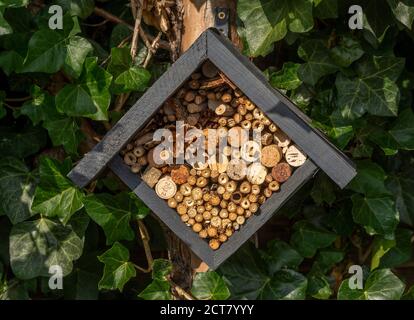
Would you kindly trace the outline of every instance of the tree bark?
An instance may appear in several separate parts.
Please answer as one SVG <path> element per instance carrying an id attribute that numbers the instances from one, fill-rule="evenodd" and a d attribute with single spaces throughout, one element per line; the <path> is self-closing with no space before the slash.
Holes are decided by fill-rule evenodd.
<path id="1" fill-rule="evenodd" d="M 237 47 L 241 49 L 241 43 L 236 31 L 236 0 L 182 0 L 183 16 L 183 26 L 181 34 L 181 54 L 187 50 L 191 45 L 200 35 L 204 31 L 209 28 L 214 26 L 215 17 L 214 16 L 214 8 L 218 7 L 229 8 L 229 30 L 230 38 Z M 173 264 L 173 270 L 171 276 L 174 282 L 184 289 L 191 289 L 192 279 L 195 272 L 204 272 L 208 270 L 208 266 L 203 262 L 179 239 L 169 229 L 166 236 L 169 249 L 169 256 Z"/>
<path id="2" fill-rule="evenodd" d="M 181 45 L 181 52 L 185 52 L 200 35 L 204 31 L 209 28 L 214 26 L 214 8 L 218 7 L 229 8 L 230 14 L 230 20 L 229 28 L 230 38 L 237 47 L 241 48 L 241 43 L 236 30 L 236 10 L 237 0 L 182 0 L 184 12 L 183 21 L 183 25 Z"/>

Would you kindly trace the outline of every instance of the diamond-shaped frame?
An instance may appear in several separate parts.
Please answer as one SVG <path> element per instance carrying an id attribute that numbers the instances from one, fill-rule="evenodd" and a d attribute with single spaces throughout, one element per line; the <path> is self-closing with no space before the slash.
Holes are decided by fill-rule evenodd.
<path id="1" fill-rule="evenodd" d="M 86 155 L 68 175 L 74 183 L 81 187 L 86 185 L 108 166 L 112 169 L 131 190 L 178 236 L 203 260 L 214 270 L 267 222 L 292 195 L 321 168 L 329 176 L 343 189 L 357 173 L 352 162 L 317 130 L 311 127 L 309 118 L 305 115 L 284 95 L 270 86 L 260 70 L 238 51 L 227 38 L 214 29 L 207 29 L 195 42 L 146 92 L 117 123 L 94 149 Z M 206 241 L 202 239 L 182 222 L 176 212 L 157 196 L 154 190 L 149 187 L 124 164 L 118 153 L 144 126 L 170 96 L 185 83 L 191 75 L 205 60 L 209 60 L 222 72 L 256 105 L 298 145 L 309 157 L 305 164 L 297 169 L 287 182 L 282 185 L 280 191 L 272 195 L 260 208 L 259 213 L 249 218 L 240 230 L 236 232 L 216 251 L 211 250 Z"/>

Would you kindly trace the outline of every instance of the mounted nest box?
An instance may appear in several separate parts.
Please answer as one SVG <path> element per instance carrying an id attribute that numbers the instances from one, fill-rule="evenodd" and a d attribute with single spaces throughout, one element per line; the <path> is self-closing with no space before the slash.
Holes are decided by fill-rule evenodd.
<path id="1" fill-rule="evenodd" d="M 70 179 L 80 187 L 84 187 L 108 167 L 179 237 L 203 260 L 214 270 L 231 255 L 277 212 L 294 193 L 321 168 L 342 189 L 357 175 L 352 162 L 317 130 L 311 127 L 309 119 L 287 98 L 269 85 L 259 69 L 236 50 L 228 39 L 213 29 L 209 29 L 171 66 L 117 123 L 94 149 L 88 153 L 69 174 Z M 174 133 L 170 138 L 173 148 L 159 148 L 161 144 L 155 140 L 154 131 L 163 128 L 172 129 Z M 203 153 L 205 164 L 192 158 L 196 152 L 189 144 L 201 137 L 206 138 L 201 145 L 214 147 Z M 185 138 L 180 145 L 176 121 L 180 121 Z M 224 148 L 217 148 L 220 138 L 228 143 Z M 199 135 L 185 136 L 191 129 L 198 130 Z M 208 134 L 210 130 L 218 132 L 213 141 Z M 212 161 L 212 151 L 219 150 Z M 259 133 L 259 140 L 251 138 Z M 177 164 L 179 158 L 184 161 Z M 255 157 L 256 150 L 260 156 Z M 247 135 L 241 134 L 247 130 Z"/>

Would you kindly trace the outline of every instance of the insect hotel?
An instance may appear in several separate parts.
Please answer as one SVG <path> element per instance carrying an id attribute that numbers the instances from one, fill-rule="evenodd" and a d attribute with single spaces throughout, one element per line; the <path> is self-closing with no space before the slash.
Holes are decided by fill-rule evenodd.
<path id="1" fill-rule="evenodd" d="M 228 39 L 213 29 L 209 29 L 169 68 L 118 122 L 95 148 L 85 156 L 69 174 L 72 181 L 83 188 L 108 167 L 179 237 L 203 260 L 214 270 L 266 223 L 300 187 L 321 169 L 341 188 L 345 187 L 356 174 L 355 168 L 349 159 L 333 145 L 317 130 L 311 127 L 310 120 L 290 101 L 282 94 L 270 86 L 260 71 L 232 45 Z"/>

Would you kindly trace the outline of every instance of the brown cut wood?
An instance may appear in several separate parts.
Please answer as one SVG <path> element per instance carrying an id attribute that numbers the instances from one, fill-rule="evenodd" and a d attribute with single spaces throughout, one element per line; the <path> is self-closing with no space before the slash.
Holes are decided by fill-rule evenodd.
<path id="1" fill-rule="evenodd" d="M 206 240 L 202 239 L 194 232 L 182 222 L 179 216 L 174 209 L 170 208 L 164 200 L 159 199 L 154 190 L 147 185 L 136 174 L 132 173 L 129 167 L 125 164 L 120 156 L 116 156 L 108 165 L 111 169 L 152 211 L 157 216 L 201 259 L 212 269 L 216 269 L 233 253 L 241 246 L 278 211 L 300 187 L 315 175 L 318 169 L 311 160 L 307 160 L 305 164 L 297 169 L 289 179 L 281 187 L 279 191 L 274 193 L 260 208 L 258 212 L 249 218 L 239 231 L 235 232 L 226 242 L 221 245 L 219 249 L 214 251 L 210 249 Z"/>
<path id="2" fill-rule="evenodd" d="M 228 77 L 233 81 L 236 86 L 258 106 L 262 109 L 269 118 L 274 122 L 335 182 L 343 189 L 353 178 L 357 174 L 355 168 L 352 162 L 338 149 L 317 130 L 312 128 L 310 119 L 304 114 L 286 97 L 278 91 L 272 88 L 259 69 L 237 50 L 234 47 L 229 41 L 215 30 L 210 29 L 205 32 L 208 34 L 207 43 L 207 52 L 209 60 L 213 63 Z"/>

